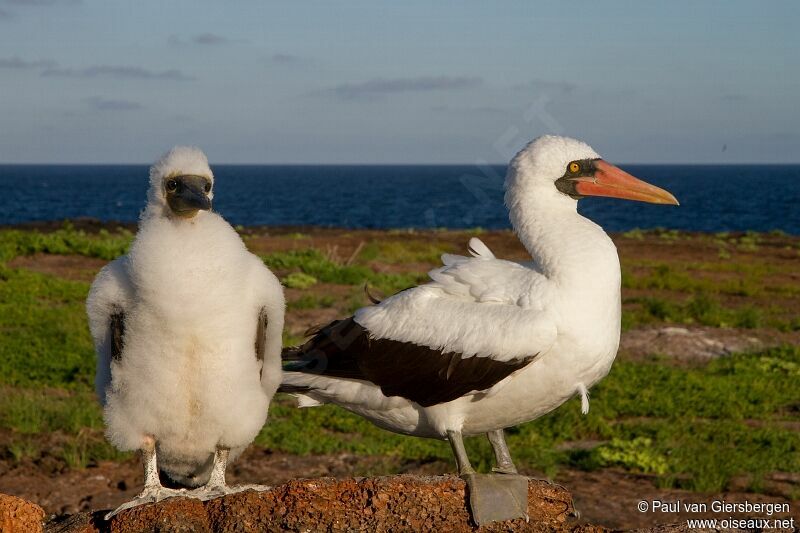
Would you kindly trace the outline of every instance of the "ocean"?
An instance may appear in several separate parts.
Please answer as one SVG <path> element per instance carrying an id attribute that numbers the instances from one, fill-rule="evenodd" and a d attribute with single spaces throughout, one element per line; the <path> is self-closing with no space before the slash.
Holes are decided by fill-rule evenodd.
<path id="1" fill-rule="evenodd" d="M 502 186 L 505 166 L 431 165 L 214 165 L 215 181 L 214 209 L 235 225 L 308 225 L 359 228 L 506 228 L 510 226 L 503 202 Z M 610 231 L 661 228 L 708 232 L 777 230 L 800 235 L 800 165 L 621 165 L 629 173 L 671 191 L 681 202 L 680 207 L 651 205 L 612 199 L 590 198 L 580 201 L 578 210 Z M 135 222 L 144 204 L 148 180 L 147 167 L 138 165 L 0 165 L 0 225 L 89 217 L 107 221 Z"/>

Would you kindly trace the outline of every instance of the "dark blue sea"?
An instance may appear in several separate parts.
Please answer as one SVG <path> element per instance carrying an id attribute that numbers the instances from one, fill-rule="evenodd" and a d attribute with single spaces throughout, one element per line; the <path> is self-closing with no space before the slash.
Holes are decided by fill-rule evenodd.
<path id="1" fill-rule="evenodd" d="M 216 178 L 214 208 L 235 225 L 310 225 L 360 228 L 461 227 L 506 228 L 509 224 L 502 197 L 504 166 L 345 166 L 218 165 L 213 168 Z M 682 202 L 680 207 L 648 205 L 627 201 L 593 198 L 580 201 L 580 211 L 610 231 L 660 227 L 686 230 L 709 231 L 781 230 L 800 235 L 800 165 L 666 165 L 622 165 L 630 173 L 669 190 Z M 118 221 L 136 221 L 144 204 L 148 181 L 147 166 L 0 165 L 0 225 L 84 217 Z"/>

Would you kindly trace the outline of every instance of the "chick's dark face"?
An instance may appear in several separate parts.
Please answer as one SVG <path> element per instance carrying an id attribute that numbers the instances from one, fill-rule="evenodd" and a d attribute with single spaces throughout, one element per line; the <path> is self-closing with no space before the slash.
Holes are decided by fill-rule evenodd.
<path id="1" fill-rule="evenodd" d="M 172 213 L 181 218 L 192 218 L 201 210 L 210 210 L 212 205 L 209 196 L 212 186 L 211 180 L 205 176 L 193 175 L 178 175 L 169 177 L 164 180 L 164 187 L 167 203 Z"/>

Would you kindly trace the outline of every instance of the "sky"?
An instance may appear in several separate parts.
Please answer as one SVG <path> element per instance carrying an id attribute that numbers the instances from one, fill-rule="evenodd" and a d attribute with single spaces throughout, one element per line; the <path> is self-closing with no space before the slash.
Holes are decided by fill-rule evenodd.
<path id="1" fill-rule="evenodd" d="M 546 1 L 291 1 L 237 0 L 233 3 L 207 0 L 0 0 L 0 163 L 150 163 L 174 144 L 194 144 L 204 149 L 213 163 L 506 163 L 520 147 L 539 134 L 554 133 L 581 138 L 609 160 L 624 163 L 800 163 L 800 2 L 719 0 L 652 2 L 607 0 L 602 2 Z"/>

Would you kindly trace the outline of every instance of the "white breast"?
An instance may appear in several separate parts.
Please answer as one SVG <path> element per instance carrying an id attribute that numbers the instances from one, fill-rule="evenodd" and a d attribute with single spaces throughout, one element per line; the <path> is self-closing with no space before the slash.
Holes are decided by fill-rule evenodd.
<path id="1" fill-rule="evenodd" d="M 152 224 L 144 224 L 130 252 L 130 275 L 133 287 L 132 300 L 126 313 L 124 347 L 120 361 L 112 364 L 112 389 L 106 409 L 106 419 L 113 442 L 123 449 L 137 449 L 143 434 L 154 434 L 167 457 L 171 448 L 185 456 L 212 452 L 219 443 L 233 448 L 249 443 L 264 423 L 269 399 L 261 388 L 260 377 L 261 364 L 255 357 L 255 332 L 259 309 L 254 297 L 252 270 L 256 259 L 249 255 L 235 232 L 222 220 L 210 213 L 199 227 L 178 226 L 165 219 L 151 220 Z"/>

